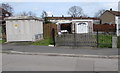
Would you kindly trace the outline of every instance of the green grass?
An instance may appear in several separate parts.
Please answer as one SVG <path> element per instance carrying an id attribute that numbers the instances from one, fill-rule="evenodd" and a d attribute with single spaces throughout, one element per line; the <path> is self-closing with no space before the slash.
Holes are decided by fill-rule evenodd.
<path id="1" fill-rule="evenodd" d="M 0 39 L 0 44 L 5 42 L 6 41 L 2 39 L 1 41 Z"/>
<path id="2" fill-rule="evenodd" d="M 110 35 L 99 35 L 98 38 L 99 43 L 98 47 L 103 48 L 111 48 L 112 46 L 112 36 Z"/>
<path id="3" fill-rule="evenodd" d="M 38 45 L 43 46 L 47 46 L 51 44 L 53 44 L 52 39 L 42 39 L 44 40 L 37 41 L 32 43 L 32 45 Z"/>
<path id="4" fill-rule="evenodd" d="M 117 47 L 120 48 L 120 36 L 118 36 Z"/>
<path id="5" fill-rule="evenodd" d="M 0 40 L 0 43 L 2 43 L 2 40 Z"/>
<path id="6" fill-rule="evenodd" d="M 99 35 L 99 41 L 98 39 L 99 43 L 99 46 L 97 47 L 104 48 L 112 48 L 112 35 Z M 117 41 L 117 47 L 120 48 L 120 36 L 118 36 Z"/>

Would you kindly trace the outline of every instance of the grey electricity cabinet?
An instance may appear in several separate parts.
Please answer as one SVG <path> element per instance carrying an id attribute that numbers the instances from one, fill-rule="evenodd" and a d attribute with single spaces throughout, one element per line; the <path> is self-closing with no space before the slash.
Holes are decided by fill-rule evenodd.
<path id="1" fill-rule="evenodd" d="M 7 37 L 6 35 L 7 39 L 7 42 L 22 41 L 35 41 L 43 39 L 43 19 L 35 17 L 29 16 L 16 16 L 14 17 L 9 17 L 5 19 L 6 21 L 6 33 Z"/>

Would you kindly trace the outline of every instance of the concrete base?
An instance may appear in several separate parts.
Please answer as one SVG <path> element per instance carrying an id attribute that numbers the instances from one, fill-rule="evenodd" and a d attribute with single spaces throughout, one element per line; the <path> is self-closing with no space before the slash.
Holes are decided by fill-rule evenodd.
<path id="1" fill-rule="evenodd" d="M 114 36 L 112 38 L 112 48 L 117 48 L 117 38 L 118 37 Z"/>

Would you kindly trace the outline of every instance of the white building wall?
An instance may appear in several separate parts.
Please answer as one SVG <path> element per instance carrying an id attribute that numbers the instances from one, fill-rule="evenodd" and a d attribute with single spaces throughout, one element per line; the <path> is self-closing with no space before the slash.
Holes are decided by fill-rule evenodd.
<path id="1" fill-rule="evenodd" d="M 38 34 L 40 34 L 40 39 L 43 38 L 43 22 L 36 21 L 38 22 L 39 27 L 37 27 L 39 31 L 38 31 Z M 40 27 L 40 28 L 39 28 Z"/>
<path id="2" fill-rule="evenodd" d="M 25 20 L 16 20 L 14 21 L 10 20 L 12 21 L 7 21 L 6 27 L 7 39 L 8 43 L 10 41 L 29 41 L 27 40 L 32 41 L 31 37 L 31 33 L 29 32 L 31 32 L 29 22 Z M 14 26 L 17 25 L 16 27 Z"/>
<path id="3" fill-rule="evenodd" d="M 117 31 L 117 36 L 120 36 L 120 16 L 116 16 L 116 21 L 117 27 L 116 25 Z"/>
<path id="4" fill-rule="evenodd" d="M 39 30 L 44 28 L 40 26 L 42 26 L 42 22 L 41 24 L 42 21 L 34 20 L 7 20 L 6 25 L 7 40 L 7 42 L 16 41 L 36 41 L 35 36 L 36 35 L 40 34 L 43 35 L 43 29 L 41 32 L 41 30 Z M 40 38 L 39 36 L 39 39 L 36 40 L 40 40 Z M 44 38 L 42 37 L 41 37 L 42 40 Z"/>
<path id="5" fill-rule="evenodd" d="M 30 27 L 31 33 L 30 31 L 31 35 L 32 41 L 35 41 L 35 26 L 36 22 L 35 24 L 34 20 L 32 20 L 28 21 L 30 22 Z"/>
<path id="6" fill-rule="evenodd" d="M 32 20 L 30 21 L 31 25 L 30 23 L 31 27 L 30 26 L 31 30 L 30 28 L 32 35 L 31 34 L 32 38 L 32 41 L 34 41 L 38 40 L 43 39 L 43 27 L 42 24 L 43 26 L 42 21 L 34 20 Z M 42 37 L 40 37 L 41 35 Z"/>
<path id="7" fill-rule="evenodd" d="M 21 28 L 22 32 L 23 32 L 21 36 L 22 36 L 24 42 L 25 39 L 28 40 L 32 41 L 32 31 L 30 25 L 30 23 L 31 25 L 30 20 L 26 20 L 22 21 L 21 19 L 22 25 L 24 27 Z M 33 26 L 33 28 L 34 28 L 34 27 Z M 22 30 L 22 28 L 23 28 L 23 29 Z"/>
<path id="8" fill-rule="evenodd" d="M 7 42 L 13 39 L 13 37 L 9 37 L 9 36 L 12 36 L 12 33 L 14 34 L 14 32 L 12 32 L 12 22 L 8 21 L 6 22 L 6 33 L 8 33 L 6 34 Z M 9 23 L 9 26 L 8 26 L 8 23 Z M 11 29 L 11 30 L 10 30 Z M 12 32 L 12 33 L 11 33 Z"/>
<path id="9" fill-rule="evenodd" d="M 92 33 L 93 31 L 93 20 L 72 20 L 72 25 L 73 23 L 72 28 L 73 33 L 74 31 L 74 23 L 75 25 L 75 32 L 78 33 L 76 31 L 80 28 L 77 29 L 78 26 L 76 26 L 76 23 L 82 23 L 80 22 L 84 23 L 88 23 L 88 27 L 87 25 L 88 29 L 88 33 Z"/>

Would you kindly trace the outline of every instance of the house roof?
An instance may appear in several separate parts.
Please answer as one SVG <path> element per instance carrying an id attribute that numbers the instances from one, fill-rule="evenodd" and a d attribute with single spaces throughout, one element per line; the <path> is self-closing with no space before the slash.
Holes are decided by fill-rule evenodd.
<path id="1" fill-rule="evenodd" d="M 78 19 L 88 19 L 97 20 L 101 20 L 99 18 L 89 17 L 46 17 L 47 19 L 52 20 L 61 20 L 59 19 L 63 20 L 67 20 Z"/>
<path id="2" fill-rule="evenodd" d="M 106 12 L 110 12 L 112 14 L 116 16 L 120 16 L 120 11 L 118 11 L 106 10 Z"/>

